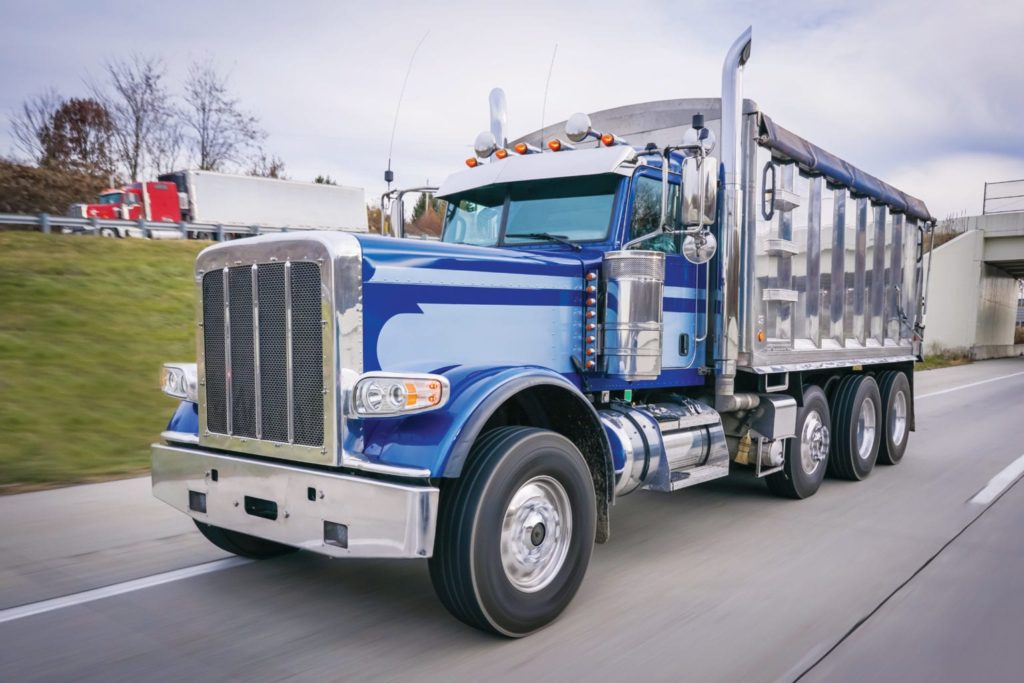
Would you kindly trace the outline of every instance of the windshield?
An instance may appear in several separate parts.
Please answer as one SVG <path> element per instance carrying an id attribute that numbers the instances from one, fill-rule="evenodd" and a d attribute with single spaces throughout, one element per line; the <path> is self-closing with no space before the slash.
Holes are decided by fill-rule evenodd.
<path id="1" fill-rule="evenodd" d="M 119 192 L 100 194 L 98 204 L 121 204 L 122 202 L 123 193 Z"/>
<path id="2" fill-rule="evenodd" d="M 540 234 L 579 242 L 600 240 L 607 237 L 616 190 L 621 180 L 617 175 L 608 174 L 588 177 L 530 181 L 478 188 L 449 198 L 442 241 L 487 246 L 521 244 L 549 241 Z"/>

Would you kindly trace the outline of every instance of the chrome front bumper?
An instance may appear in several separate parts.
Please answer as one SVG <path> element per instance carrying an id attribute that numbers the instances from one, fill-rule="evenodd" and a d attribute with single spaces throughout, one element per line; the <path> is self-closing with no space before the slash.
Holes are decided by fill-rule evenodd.
<path id="1" fill-rule="evenodd" d="M 334 557 L 428 557 L 432 555 L 438 504 L 437 487 L 399 484 L 284 465 L 248 460 L 195 448 L 161 444 L 152 445 L 152 480 L 154 496 L 199 521 Z"/>

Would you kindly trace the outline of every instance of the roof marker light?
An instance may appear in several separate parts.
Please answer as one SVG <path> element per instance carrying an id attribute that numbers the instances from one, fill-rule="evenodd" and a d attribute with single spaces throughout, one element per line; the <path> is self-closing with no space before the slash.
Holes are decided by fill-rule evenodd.
<path id="1" fill-rule="evenodd" d="M 556 152 L 575 149 L 574 146 L 557 138 L 550 140 L 547 144 L 551 151 Z"/>
<path id="2" fill-rule="evenodd" d="M 465 162 L 468 167 L 473 168 L 479 165 L 480 162 L 475 158 L 470 157 L 472 158 L 467 158 Z"/>
<path id="3" fill-rule="evenodd" d="M 503 148 L 499 148 L 495 153 L 495 156 L 499 159 L 504 159 L 509 156 L 509 151 Z"/>
<path id="4" fill-rule="evenodd" d="M 514 151 L 518 154 L 523 155 L 537 153 L 541 152 L 540 149 L 530 144 L 521 142 L 522 143 L 517 143 L 514 147 Z"/>

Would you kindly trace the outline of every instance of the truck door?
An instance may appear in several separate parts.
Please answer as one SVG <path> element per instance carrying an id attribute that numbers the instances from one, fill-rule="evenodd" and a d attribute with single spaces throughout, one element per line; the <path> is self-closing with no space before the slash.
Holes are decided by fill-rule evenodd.
<path id="1" fill-rule="evenodd" d="M 695 361 L 698 344 L 696 340 L 705 333 L 704 308 L 704 266 L 697 267 L 681 256 L 681 236 L 666 234 L 638 244 L 635 248 L 665 252 L 665 277 L 663 347 L 662 368 L 691 368 Z M 652 173 L 642 172 L 633 179 L 630 201 L 630 219 L 625 242 L 657 230 L 660 217 L 662 184 L 660 178 Z M 669 207 L 674 205 L 679 190 L 679 175 L 670 174 Z"/>

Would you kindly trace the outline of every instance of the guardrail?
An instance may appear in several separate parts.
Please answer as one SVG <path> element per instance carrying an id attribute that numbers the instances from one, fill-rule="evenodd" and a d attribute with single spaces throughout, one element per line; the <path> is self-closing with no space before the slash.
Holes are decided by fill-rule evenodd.
<path id="1" fill-rule="evenodd" d="M 157 222 L 141 220 L 133 221 L 108 219 L 55 216 L 43 213 L 35 215 L 25 214 L 0 214 L 0 225 L 35 227 L 43 233 L 62 232 L 84 233 L 100 236 L 127 236 L 157 239 L 184 239 L 192 237 L 223 241 L 230 236 L 251 236 L 259 234 L 306 230 L 301 228 L 208 224 L 183 222 L 179 223 Z"/>

